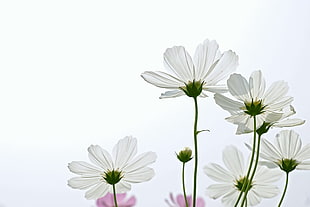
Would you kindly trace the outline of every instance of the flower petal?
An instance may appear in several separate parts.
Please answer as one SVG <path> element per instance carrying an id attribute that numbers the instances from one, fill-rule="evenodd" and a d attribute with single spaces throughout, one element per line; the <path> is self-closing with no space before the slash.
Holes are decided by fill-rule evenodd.
<path id="1" fill-rule="evenodd" d="M 75 177 L 68 180 L 68 184 L 71 188 L 78 189 L 85 189 L 90 188 L 90 187 L 95 185 L 100 182 L 100 177 Z"/>
<path id="2" fill-rule="evenodd" d="M 274 82 L 268 89 L 265 94 L 263 98 L 264 100 L 264 104 L 269 105 L 275 102 L 276 102 L 287 94 L 289 88 L 287 83 L 283 81 L 276 81 L 278 82 Z"/>
<path id="3" fill-rule="evenodd" d="M 104 195 L 109 192 L 108 191 L 109 188 L 107 184 L 103 182 L 101 182 L 97 184 L 91 188 L 87 191 L 86 190 L 85 197 L 85 198 L 89 200 L 93 199 L 97 199 L 104 196 Z"/>
<path id="4" fill-rule="evenodd" d="M 219 182 L 223 182 L 228 183 L 232 182 L 235 178 L 231 173 L 219 165 L 214 163 L 211 163 L 209 164 L 203 168 L 205 174 L 215 181 Z"/>
<path id="5" fill-rule="evenodd" d="M 254 185 L 253 187 L 253 191 L 255 191 L 255 195 L 256 193 L 259 197 L 264 198 L 270 198 L 274 197 L 279 194 L 280 191 L 279 191 L 278 187 L 271 185 Z"/>
<path id="6" fill-rule="evenodd" d="M 148 167 L 145 167 L 125 174 L 123 180 L 124 178 L 124 181 L 132 183 L 139 183 L 143 182 L 148 181 L 153 178 L 155 174 L 153 169 Z"/>
<path id="7" fill-rule="evenodd" d="M 205 84 L 204 86 L 203 84 L 203 90 L 208 91 L 214 93 L 226 93 L 228 90 L 226 86 L 224 85 L 209 85 Z"/>
<path id="8" fill-rule="evenodd" d="M 126 165 L 123 170 L 127 173 L 130 173 L 143 168 L 150 164 L 154 163 L 155 162 L 157 157 L 156 153 L 152 152 L 146 152 L 141 154 L 135 158 Z"/>
<path id="9" fill-rule="evenodd" d="M 244 159 L 242 154 L 236 147 L 232 146 L 227 146 L 223 151 L 223 161 L 225 165 L 232 173 L 235 177 L 235 179 L 239 179 L 244 173 Z"/>
<path id="10" fill-rule="evenodd" d="M 281 152 L 282 158 L 295 159 L 295 157 L 300 150 L 302 145 L 301 141 L 298 134 L 295 131 L 291 130 L 282 130 L 276 136 L 276 145 L 280 152 Z"/>
<path id="11" fill-rule="evenodd" d="M 193 75 L 194 71 L 194 65 L 190 56 L 187 52 L 184 47 L 180 46 L 175 46 L 171 48 L 168 48 L 164 54 L 164 63 L 167 69 L 169 69 L 174 72 L 177 77 L 185 83 L 189 81 L 193 81 L 194 77 Z"/>
<path id="12" fill-rule="evenodd" d="M 162 72 L 158 71 L 154 72 L 150 71 L 145 71 L 147 72 L 142 73 L 141 76 L 145 81 L 151 84 L 161 88 L 174 89 L 179 88 L 179 87 L 184 85 L 184 82 L 176 78 L 169 74 Z"/>
<path id="13" fill-rule="evenodd" d="M 94 175 L 99 174 L 103 171 L 102 170 L 86 162 L 82 161 L 74 161 L 68 164 L 68 166 L 69 170 L 74 173 L 80 175 Z"/>
<path id="14" fill-rule="evenodd" d="M 247 197 L 247 204 L 250 206 L 254 206 L 260 203 L 261 202 L 261 198 L 257 195 L 255 191 L 251 189 L 248 194 Z"/>
<path id="15" fill-rule="evenodd" d="M 160 99 L 167 98 L 173 98 L 181 96 L 186 94 L 181 90 L 173 90 L 171 91 L 166 91 L 166 92 L 161 94 Z"/>
<path id="16" fill-rule="evenodd" d="M 115 166 L 113 166 L 117 169 L 122 169 L 129 164 L 127 163 L 130 162 L 137 153 L 137 139 L 130 136 L 126 136 L 126 137 L 118 141 L 117 145 L 113 148 L 113 152 L 112 152 L 115 163 Z"/>
<path id="17" fill-rule="evenodd" d="M 256 98 L 261 99 L 265 91 L 265 81 L 260 70 L 258 71 L 254 71 L 251 75 L 250 79 L 249 80 L 249 86 L 251 90 L 251 94 L 252 98 Z"/>
<path id="18" fill-rule="evenodd" d="M 298 161 L 302 161 L 310 159 L 310 144 L 308 144 L 304 146 L 295 157 L 296 160 Z"/>
<path id="19" fill-rule="evenodd" d="M 277 161 L 282 159 L 282 157 L 281 152 L 272 144 L 267 140 L 263 138 L 261 140 L 261 145 L 260 156 L 264 159 L 268 160 L 272 162 L 279 162 Z"/>
<path id="20" fill-rule="evenodd" d="M 274 127 L 291 127 L 301 125 L 305 123 L 305 120 L 294 118 L 295 119 L 290 119 L 282 120 L 278 122 L 273 124 Z"/>
<path id="21" fill-rule="evenodd" d="M 211 85 L 214 85 L 225 78 L 235 70 L 238 65 L 238 57 L 235 53 L 230 50 L 223 53 L 223 54 L 218 61 L 217 61 L 211 66 L 210 70 L 210 74 L 208 74 L 202 79 L 207 83 Z"/>
<path id="22" fill-rule="evenodd" d="M 206 193 L 210 198 L 215 199 L 216 199 L 224 195 L 229 192 L 233 189 L 232 185 L 226 184 L 213 184 L 211 185 L 207 188 Z"/>
<path id="23" fill-rule="evenodd" d="M 310 170 L 310 161 L 304 161 L 302 162 L 298 165 L 297 165 L 296 169 L 303 170 Z"/>
<path id="24" fill-rule="evenodd" d="M 239 109 L 245 105 L 241 102 L 235 101 L 220 94 L 215 94 L 214 97 L 216 104 L 217 104 L 222 108 L 225 110 L 226 110 L 231 114 L 233 115 L 238 113 L 241 110 Z"/>
<path id="25" fill-rule="evenodd" d="M 88 149 L 89 154 L 88 155 L 91 162 L 96 165 L 100 166 L 103 170 L 104 171 L 108 170 L 113 168 L 113 164 L 111 156 L 108 152 L 100 147 L 101 146 L 95 145 L 91 145 Z"/>
<path id="26" fill-rule="evenodd" d="M 115 185 L 116 194 L 117 193 L 123 193 L 127 192 L 131 190 L 131 185 L 128 183 L 123 179 L 124 180 L 122 180 Z M 113 192 L 112 185 L 110 189 L 109 189 L 112 194 Z"/>
<path id="27" fill-rule="evenodd" d="M 203 42 L 203 44 L 198 45 L 198 46 L 195 52 L 194 59 L 195 67 L 196 71 L 195 75 L 195 79 L 198 80 L 204 79 L 204 77 L 208 75 L 213 70 L 209 70 L 211 66 L 215 61 L 219 59 L 220 55 L 219 47 L 216 41 L 215 40 L 211 41 L 210 42 L 208 39 Z"/>
<path id="28" fill-rule="evenodd" d="M 244 77 L 239 74 L 232 74 L 229 79 L 228 78 L 227 84 L 229 91 L 234 97 L 243 102 L 248 102 L 252 101 L 250 95 L 249 85 L 247 81 Z"/>

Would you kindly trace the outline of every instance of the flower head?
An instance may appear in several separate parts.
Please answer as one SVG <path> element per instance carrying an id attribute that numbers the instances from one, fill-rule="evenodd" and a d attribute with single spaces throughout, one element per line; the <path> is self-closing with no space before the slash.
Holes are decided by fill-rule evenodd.
<path id="1" fill-rule="evenodd" d="M 118 203 L 118 207 L 131 207 L 135 206 L 136 202 L 136 198 L 133 196 L 128 199 L 124 199 L 126 198 L 126 193 L 120 193 L 122 194 L 117 194 L 116 197 Z M 96 202 L 97 207 L 115 207 L 114 200 L 113 194 L 109 193 L 102 197 L 97 199 Z"/>
<path id="2" fill-rule="evenodd" d="M 218 43 L 214 41 L 205 40 L 202 44 L 198 45 L 193 60 L 183 46 L 175 46 L 171 48 L 168 48 L 164 54 L 164 63 L 167 70 L 171 71 L 173 75 L 164 72 L 156 71 L 158 72 L 146 71 L 141 75 L 144 80 L 158 87 L 169 89 L 169 90 L 161 95 L 160 98 L 168 98 L 186 95 L 190 97 L 206 97 L 205 91 L 220 93 L 222 92 L 226 92 L 226 87 L 216 84 L 223 79 L 236 69 L 238 62 L 238 57 L 233 51 L 227 51 L 222 54 L 220 53 Z"/>
<path id="3" fill-rule="evenodd" d="M 185 163 L 189 161 L 193 158 L 192 155 L 192 151 L 189 147 L 185 147 L 184 149 L 180 151 L 177 155 L 177 157 L 181 162 Z"/>
<path id="4" fill-rule="evenodd" d="M 170 193 L 170 201 L 167 199 L 165 200 L 169 207 L 186 207 L 185 200 L 184 201 L 184 196 L 180 194 L 175 197 L 174 197 L 172 193 Z M 198 197 L 196 200 L 196 206 L 199 207 L 205 207 L 205 202 L 202 198 Z M 189 207 L 192 207 L 192 196 L 187 196 L 187 199 Z"/>
<path id="5" fill-rule="evenodd" d="M 310 143 L 302 147 L 302 142 L 299 136 L 295 131 L 291 130 L 284 130 L 276 135 L 275 144 L 272 144 L 267 140 L 262 137 L 260 157 L 270 162 L 269 163 L 263 162 L 269 167 L 274 167 L 278 166 L 282 170 L 288 173 L 296 169 L 306 170 L 310 170 Z"/>
<path id="6" fill-rule="evenodd" d="M 215 94 L 214 98 L 217 104 L 229 112 L 230 112 L 231 116 L 226 118 L 228 121 L 238 125 L 237 133 L 240 133 L 248 131 L 253 131 L 254 126 L 254 115 L 256 118 L 256 124 L 257 130 L 265 123 L 275 122 L 285 117 L 283 109 L 289 107 L 294 98 L 286 95 L 288 91 L 288 86 L 286 82 L 280 81 L 274 82 L 265 92 L 265 81 L 262 75 L 261 71 L 254 71 L 248 81 L 239 74 L 232 74 L 227 82 L 228 89 L 232 96 L 239 100 L 237 101 L 233 100 L 220 94 Z"/>
<path id="7" fill-rule="evenodd" d="M 137 153 L 137 140 L 134 138 L 129 136 L 120 140 L 113 149 L 112 156 L 98 145 L 92 145 L 88 148 L 89 158 L 92 164 L 82 161 L 74 161 L 68 164 L 69 171 L 79 175 L 79 177 L 75 177 L 68 180 L 68 185 L 73 188 L 78 189 L 88 189 L 85 194 L 86 199 L 97 199 L 104 196 L 109 192 L 113 193 L 112 186 L 115 185 L 116 193 L 122 193 L 130 190 L 131 186 L 130 183 L 138 183 L 148 181 L 154 176 L 154 170 L 146 166 L 156 161 L 156 154 L 153 152 L 147 152 L 135 157 Z"/>
<path id="8" fill-rule="evenodd" d="M 224 168 L 217 164 L 212 163 L 204 167 L 204 171 L 209 177 L 215 181 L 220 182 L 219 184 L 214 184 L 210 185 L 207 189 L 207 193 L 211 198 L 216 199 L 222 196 L 222 203 L 226 206 L 234 206 L 235 203 L 244 184 L 249 182 L 250 188 L 247 197 L 247 202 L 249 206 L 253 206 L 259 203 L 262 198 L 270 198 L 276 196 L 279 192 L 278 188 L 271 184 L 276 181 L 280 178 L 281 174 L 279 171 L 271 170 L 263 166 L 258 166 L 256 173 L 251 183 L 246 176 L 246 169 L 244 166 L 244 159 L 242 154 L 235 146 L 229 146 L 224 149 L 223 154 L 223 161 L 227 169 Z"/>

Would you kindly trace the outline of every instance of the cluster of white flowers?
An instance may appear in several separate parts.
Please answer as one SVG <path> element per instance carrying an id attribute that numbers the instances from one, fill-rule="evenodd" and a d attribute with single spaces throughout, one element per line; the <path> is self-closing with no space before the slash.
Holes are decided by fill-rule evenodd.
<path id="1" fill-rule="evenodd" d="M 286 184 L 279 205 L 281 205 L 285 194 L 288 180 L 288 174 L 295 169 L 310 169 L 310 144 L 303 147 L 298 134 L 292 130 L 283 130 L 277 136 L 275 144 L 270 143 L 265 137 L 271 127 L 291 127 L 303 124 L 304 120 L 290 117 L 296 113 L 292 105 L 293 97 L 287 95 L 289 87 L 287 83 L 283 81 L 273 82 L 266 91 L 266 84 L 261 71 L 254 71 L 248 80 L 241 75 L 233 72 L 238 65 L 238 56 L 231 50 L 221 53 L 216 41 L 205 40 L 202 44 L 198 45 L 193 59 L 182 46 L 177 46 L 167 49 L 164 54 L 164 62 L 166 69 L 172 73 L 146 71 L 141 75 L 144 80 L 158 87 L 168 89 L 165 93 L 161 94 L 160 98 L 171 98 L 185 95 L 195 99 L 194 143 L 195 147 L 194 159 L 195 163 L 193 197 L 186 196 L 185 185 L 183 185 L 184 196 L 178 196 L 177 201 L 171 196 L 171 202 L 167 202 L 169 206 L 205 206 L 203 201 L 199 200 L 196 205 L 196 168 L 198 160 L 197 144 L 197 135 L 201 132 L 197 128 L 198 112 L 197 97 L 205 98 L 209 95 L 205 92 L 214 93 L 215 103 L 231 114 L 226 120 L 238 126 L 236 134 L 253 133 L 253 145 L 246 144 L 252 153 L 247 162 L 244 161 L 244 157 L 240 150 L 234 146 L 227 146 L 223 151 L 223 160 L 225 168 L 215 163 L 208 164 L 204 168 L 205 174 L 218 183 L 207 186 L 207 195 L 214 199 L 222 197 L 222 203 L 226 206 L 253 206 L 259 204 L 263 198 L 270 198 L 279 194 L 280 190 L 273 183 L 279 180 L 282 174 L 281 170 L 287 174 Z M 137 149 L 136 145 L 137 139 L 130 137 L 120 140 L 113 150 L 112 156 L 101 147 L 92 145 L 88 148 L 89 158 L 93 165 L 81 161 L 69 163 L 70 171 L 80 176 L 69 179 L 68 184 L 71 188 L 82 189 L 88 189 L 85 195 L 86 199 L 97 199 L 109 193 L 122 193 L 130 190 L 130 183 L 137 183 L 149 180 L 154 176 L 154 171 L 147 166 L 155 161 L 156 157 L 155 153 L 148 152 L 136 157 Z M 192 159 L 192 151 L 186 148 L 176 156 L 184 164 Z M 229 76 L 226 86 L 218 83 Z M 226 92 L 230 92 L 228 96 L 221 95 Z M 114 196 L 116 205 L 117 207 L 116 196 Z"/>

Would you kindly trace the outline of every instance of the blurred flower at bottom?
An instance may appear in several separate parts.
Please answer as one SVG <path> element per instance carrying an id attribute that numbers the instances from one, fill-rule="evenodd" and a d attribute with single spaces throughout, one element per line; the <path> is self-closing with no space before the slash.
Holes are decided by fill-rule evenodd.
<path id="1" fill-rule="evenodd" d="M 184 201 L 184 196 L 180 194 L 175 197 L 174 197 L 172 193 L 170 193 L 170 200 L 166 199 L 165 200 L 169 207 L 186 207 L 185 200 Z M 197 197 L 196 203 L 196 207 L 205 207 L 205 202 L 201 197 Z M 192 196 L 187 196 L 188 206 L 191 207 L 192 207 Z"/>
<path id="2" fill-rule="evenodd" d="M 121 193 L 116 195 L 118 206 L 119 207 L 131 207 L 135 206 L 136 202 L 136 198 L 133 196 L 132 195 L 129 199 L 125 199 L 126 197 L 126 193 Z M 97 207 L 115 207 L 113 194 L 109 193 L 102 197 L 96 200 L 96 203 Z"/>

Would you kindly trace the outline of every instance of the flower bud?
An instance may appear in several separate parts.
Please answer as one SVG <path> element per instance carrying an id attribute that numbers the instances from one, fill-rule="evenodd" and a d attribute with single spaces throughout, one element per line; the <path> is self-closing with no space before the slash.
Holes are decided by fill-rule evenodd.
<path id="1" fill-rule="evenodd" d="M 189 147 L 185 147 L 183 151 L 182 149 L 177 155 L 177 157 L 181 162 L 185 163 L 191 160 L 192 158 L 192 151 Z"/>

